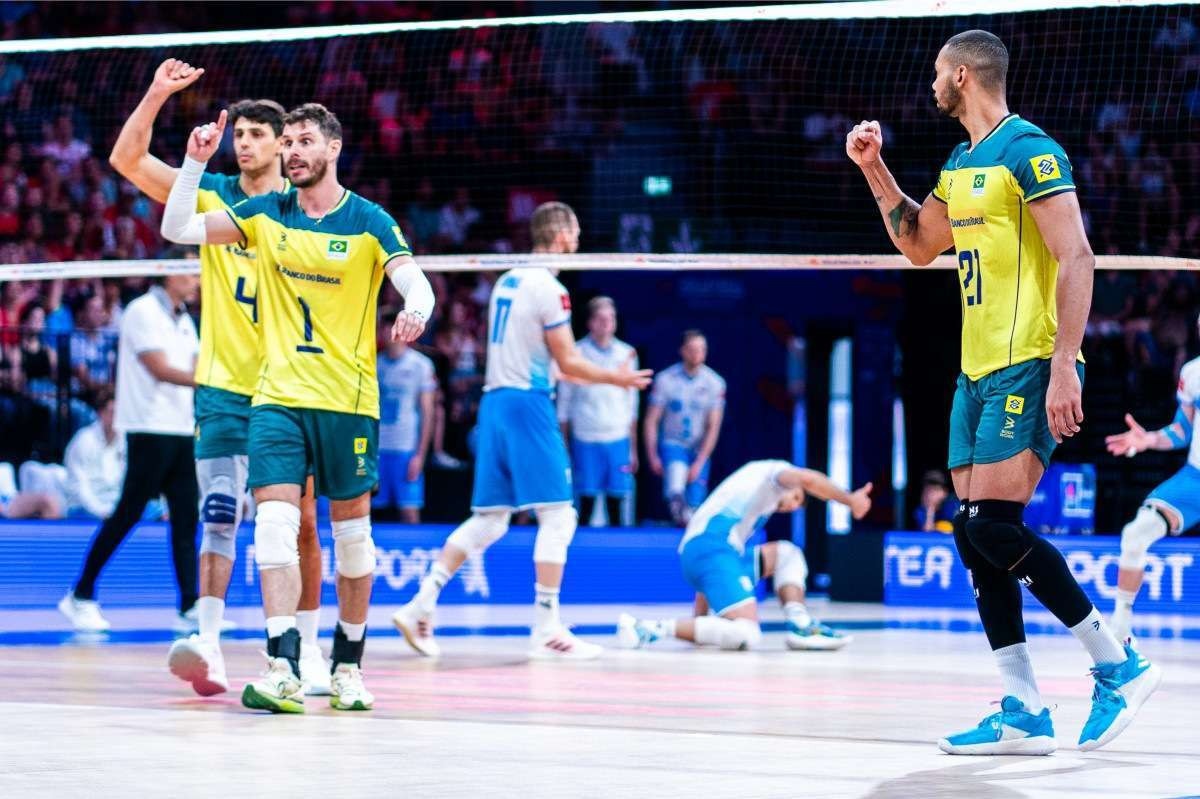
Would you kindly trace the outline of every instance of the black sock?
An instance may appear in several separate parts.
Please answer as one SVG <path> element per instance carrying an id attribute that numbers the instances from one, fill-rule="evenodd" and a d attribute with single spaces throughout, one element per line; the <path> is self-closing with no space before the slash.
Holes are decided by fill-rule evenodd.
<path id="1" fill-rule="evenodd" d="M 954 540 L 960 557 L 969 574 L 980 619 L 992 651 L 1025 641 L 1022 610 L 1022 597 L 1019 584 L 1016 578 L 989 562 L 975 547 L 966 535 L 969 501 L 963 500 L 953 521 Z"/>
<path id="2" fill-rule="evenodd" d="M 300 671 L 299 662 L 301 641 L 299 631 L 295 628 L 290 628 L 279 636 L 268 638 L 267 647 L 268 656 L 285 658 L 291 667 L 294 675 L 300 678 Z"/>
<path id="3" fill-rule="evenodd" d="M 609 527 L 618 527 L 622 525 L 622 518 L 621 513 L 623 501 L 621 497 L 606 496 L 605 501 L 607 516 L 607 523 Z"/>
<path id="4" fill-rule="evenodd" d="M 585 527 L 589 525 L 591 521 L 597 497 L 593 496 L 581 495 L 578 499 L 578 517 L 579 525 Z"/>
<path id="5" fill-rule="evenodd" d="M 363 638 L 358 641 L 350 641 L 346 636 L 339 622 L 335 627 L 333 645 L 331 655 L 332 669 L 336 669 L 337 665 L 344 663 L 360 666 L 365 644 L 365 632 Z"/>

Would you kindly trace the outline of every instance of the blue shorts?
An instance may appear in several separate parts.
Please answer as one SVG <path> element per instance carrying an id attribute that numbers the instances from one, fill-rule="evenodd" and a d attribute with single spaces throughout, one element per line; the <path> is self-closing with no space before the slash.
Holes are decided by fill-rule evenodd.
<path id="1" fill-rule="evenodd" d="M 571 447 L 574 475 L 577 488 L 581 495 L 588 497 L 603 494 L 610 497 L 623 497 L 629 494 L 631 487 L 630 439 L 626 438 L 611 442 L 585 442 L 573 438 Z"/>
<path id="2" fill-rule="evenodd" d="M 1147 498 L 1147 502 L 1156 501 L 1176 511 L 1182 519 L 1182 525 L 1179 532 L 1185 531 L 1200 522 L 1200 470 L 1190 464 L 1185 464 L 1181 470 L 1151 491 Z"/>
<path id="3" fill-rule="evenodd" d="M 548 395 L 540 392 L 503 388 L 486 392 L 480 405 L 472 506 L 473 510 L 502 509 L 524 509 L 541 505 L 571 502 L 573 498 L 570 464 L 553 403 Z"/>
<path id="4" fill-rule="evenodd" d="M 418 475 L 416 479 L 410 482 L 407 478 L 407 470 L 414 453 L 401 451 L 379 451 L 379 491 L 372 500 L 372 508 L 422 508 L 424 504 L 424 480 L 423 473 Z"/>
<path id="5" fill-rule="evenodd" d="M 702 466 L 697 480 L 689 483 L 685 486 L 684 498 L 689 507 L 698 508 L 707 496 L 707 490 L 710 467 L 710 462 L 706 461 Z M 665 471 L 673 463 L 682 462 L 686 467 L 690 467 L 696 456 L 696 451 L 674 444 L 665 443 L 660 445 L 659 452 Z M 664 479 L 664 498 L 670 500 L 669 487 Z"/>
<path id="6" fill-rule="evenodd" d="M 748 545 L 743 553 L 739 553 L 721 532 L 705 532 L 686 542 L 680 554 L 681 565 L 685 579 L 698 592 L 705 596 L 712 611 L 719 615 L 756 599 L 755 589 L 759 578 L 757 547 Z"/>

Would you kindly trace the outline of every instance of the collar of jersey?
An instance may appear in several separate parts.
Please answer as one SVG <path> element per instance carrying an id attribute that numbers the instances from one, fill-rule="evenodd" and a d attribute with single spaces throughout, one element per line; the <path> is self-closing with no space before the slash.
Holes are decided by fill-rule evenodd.
<path id="1" fill-rule="evenodd" d="M 1019 117 L 1016 113 L 1009 113 L 997 123 L 995 127 L 990 131 L 973 147 L 969 146 L 965 152 L 968 156 L 972 154 L 1010 121 Z"/>

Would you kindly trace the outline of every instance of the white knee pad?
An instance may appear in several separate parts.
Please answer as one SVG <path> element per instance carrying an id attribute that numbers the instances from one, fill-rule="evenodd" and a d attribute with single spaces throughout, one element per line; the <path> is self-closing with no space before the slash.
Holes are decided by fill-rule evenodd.
<path id="1" fill-rule="evenodd" d="M 538 528 L 535 540 L 533 559 L 535 563 L 565 564 L 567 559 L 567 551 L 576 529 L 578 521 L 577 512 L 573 505 L 561 504 L 537 509 Z"/>
<path id="2" fill-rule="evenodd" d="M 477 511 L 449 535 L 445 542 L 470 555 L 478 554 L 505 535 L 509 527 L 510 511 Z"/>
<path id="3" fill-rule="evenodd" d="M 808 574 L 806 558 L 802 550 L 790 541 L 782 540 L 776 542 L 776 561 L 773 579 L 776 591 L 783 586 L 795 586 L 804 591 Z"/>
<path id="4" fill-rule="evenodd" d="M 675 496 L 682 496 L 686 490 L 689 465 L 682 461 L 672 461 L 665 464 L 664 483 L 664 494 L 669 498 Z"/>
<path id="5" fill-rule="evenodd" d="M 298 541 L 301 515 L 299 508 L 286 502 L 275 500 L 268 500 L 258 504 L 255 523 L 255 560 L 261 570 L 290 567 L 299 564 Z"/>
<path id="6" fill-rule="evenodd" d="M 695 618 L 695 641 L 700 644 L 714 644 L 723 650 L 742 650 L 752 648 L 761 642 L 762 634 L 761 629 L 755 621 L 743 618 L 730 619 L 714 616 L 704 616 Z"/>
<path id="7" fill-rule="evenodd" d="M 1121 551 L 1119 561 L 1120 568 L 1136 570 L 1144 568 L 1148 549 L 1155 542 L 1166 536 L 1169 532 L 1167 522 L 1159 512 L 1150 506 L 1146 505 L 1140 508 L 1135 518 L 1124 527 L 1121 536 Z"/>
<path id="8" fill-rule="evenodd" d="M 200 516 L 203 526 L 200 554 L 213 553 L 234 561 L 236 555 L 236 533 L 242 519 L 242 511 L 247 475 L 247 457 L 243 455 L 219 458 L 197 460 L 196 465 L 197 480 L 201 495 Z"/>
<path id="9" fill-rule="evenodd" d="M 369 515 L 353 519 L 331 522 L 335 547 L 336 570 L 339 575 L 349 578 L 358 578 L 373 575 L 377 567 L 376 551 L 372 536 L 372 530 Z"/>

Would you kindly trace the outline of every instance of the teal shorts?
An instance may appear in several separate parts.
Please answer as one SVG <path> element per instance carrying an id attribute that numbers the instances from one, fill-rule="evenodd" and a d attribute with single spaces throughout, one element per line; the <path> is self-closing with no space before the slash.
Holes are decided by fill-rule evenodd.
<path id="1" fill-rule="evenodd" d="M 286 484 L 305 486 L 308 474 L 314 477 L 316 495 L 335 500 L 350 500 L 371 492 L 378 482 L 378 420 L 367 416 L 323 410 L 290 408 L 276 405 L 260 405 L 252 408 L 250 415 L 249 488 Z"/>
<path id="2" fill-rule="evenodd" d="M 200 460 L 246 455 L 248 451 L 248 434 L 251 405 L 251 397 L 215 387 L 200 385 L 194 391 L 195 425 L 195 459 Z"/>
<path id="3" fill-rule="evenodd" d="M 951 413 L 948 467 L 952 469 L 967 465 L 997 463 L 1015 456 L 1027 449 L 1032 450 L 1045 467 L 1057 445 L 1049 429 L 1045 408 L 1045 399 L 1051 370 L 1050 359 L 1035 359 L 998 370 L 972 382 L 964 373 L 959 375 Z M 1081 383 L 1084 377 L 1084 366 L 1076 364 Z"/>

